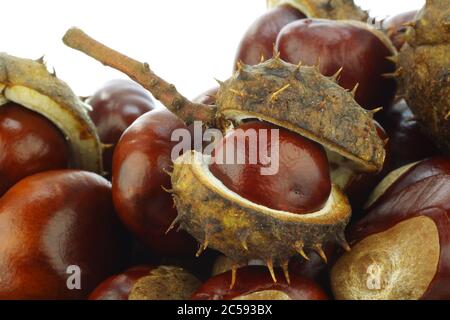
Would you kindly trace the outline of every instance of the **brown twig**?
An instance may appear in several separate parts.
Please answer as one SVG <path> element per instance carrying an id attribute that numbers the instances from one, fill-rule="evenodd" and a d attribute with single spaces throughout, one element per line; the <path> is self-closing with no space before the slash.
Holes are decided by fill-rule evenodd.
<path id="1" fill-rule="evenodd" d="M 92 38 L 78 28 L 72 28 L 68 30 L 63 38 L 63 42 L 68 46 L 84 53 L 105 65 L 118 70 L 122 72 L 151 92 L 153 96 L 186 123 L 189 124 L 195 120 L 202 121 L 208 125 L 213 125 L 215 117 L 215 107 L 204 104 L 194 103 L 190 101 L 179 93 L 173 85 L 160 78 L 152 71 L 147 63 L 142 63 L 118 52 L 106 46 Z"/>

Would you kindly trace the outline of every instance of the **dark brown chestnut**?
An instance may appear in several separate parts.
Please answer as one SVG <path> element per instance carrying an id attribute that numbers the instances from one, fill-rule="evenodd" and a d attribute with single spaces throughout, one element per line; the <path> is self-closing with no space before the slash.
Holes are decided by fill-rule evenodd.
<path id="1" fill-rule="evenodd" d="M 112 169 L 112 160 L 114 148 L 123 132 L 140 116 L 145 113 L 154 109 L 155 104 L 149 93 L 135 82 L 128 80 L 113 80 L 106 83 L 89 98 L 86 101 L 93 109 L 88 113 L 97 128 L 98 134 L 103 144 L 107 145 L 103 152 L 103 167 L 106 172 L 110 174 Z"/>
<path id="2" fill-rule="evenodd" d="M 285 280 L 281 280 L 276 283 L 274 283 L 268 271 L 265 267 L 257 266 L 248 266 L 239 269 L 234 287 L 230 290 L 231 278 L 231 272 L 223 273 L 213 277 L 206 282 L 192 295 L 191 300 L 327 300 L 328 298 L 324 291 L 313 281 L 296 275 L 291 275 L 289 285 Z M 277 278 L 283 279 L 283 271 L 276 269 Z"/>
<path id="3" fill-rule="evenodd" d="M 335 74 L 342 68 L 340 75 L 337 80 L 342 87 L 352 91 L 358 85 L 355 95 L 355 99 L 359 104 L 367 109 L 390 106 L 396 91 L 396 81 L 383 75 L 395 72 L 395 63 L 386 59 L 396 54 L 395 50 L 387 37 L 381 32 L 364 23 L 355 21 L 338 21 L 319 19 L 303 19 L 286 25 L 280 32 L 277 38 L 276 47 L 282 59 L 293 64 L 302 63 L 306 65 L 319 65 L 321 73 L 327 76 L 331 76 Z"/>
<path id="4" fill-rule="evenodd" d="M 111 185 L 107 180 L 93 173 L 75 170 L 62 170 L 40 173 L 23 179 L 11 188 L 0 200 L 0 241 L 2 248 L 0 252 L 0 299 L 84 299 L 102 280 L 115 273 L 122 268 L 126 260 L 128 248 L 128 239 L 115 214 L 111 197 Z"/>
<path id="5" fill-rule="evenodd" d="M 10 102 L 0 107 L 0 197 L 11 187 L 20 180 L 25 177 L 36 173 L 54 169 L 64 169 L 69 167 L 70 163 L 70 152 L 64 136 L 52 122 L 35 112 L 14 103 Z"/>
<path id="6" fill-rule="evenodd" d="M 441 153 L 432 140 L 423 132 L 419 122 L 412 112 L 404 99 L 403 98 L 384 112 L 380 121 L 386 130 L 389 137 L 389 150 L 390 160 L 388 165 L 389 171 L 393 170 L 410 163 L 422 160 L 429 157 L 441 155 Z"/>
<path id="7" fill-rule="evenodd" d="M 100 284 L 91 294 L 89 300 L 185 300 L 202 284 L 195 277 L 181 268 L 169 266 L 138 266 L 129 269 L 123 273 L 112 276 Z"/>
<path id="8" fill-rule="evenodd" d="M 113 159 L 113 200 L 119 216 L 123 222 L 141 242 L 155 254 L 166 256 L 192 255 L 196 250 L 196 242 L 186 233 L 173 230 L 165 234 L 178 214 L 174 207 L 171 195 L 162 188 L 171 189 L 171 183 L 169 173 L 172 165 L 171 152 L 176 143 L 170 140 L 174 129 L 187 128 L 183 122 L 166 109 L 156 109 L 141 116 L 125 131 L 116 147 Z"/>
<path id="9" fill-rule="evenodd" d="M 328 161 L 325 151 L 321 145 L 290 131 L 266 122 L 256 121 L 251 121 L 241 125 L 229 134 L 217 144 L 213 152 L 213 161 L 210 166 L 211 172 L 228 188 L 246 199 L 273 209 L 301 214 L 320 210 L 329 197 L 331 189 L 331 185 Z M 261 158 L 261 154 L 271 155 L 273 162 L 278 162 L 276 169 L 273 174 L 265 175 L 261 173 L 261 168 L 269 166 Z M 273 144 L 273 130 L 278 130 L 277 147 Z M 227 158 L 231 155 L 235 155 L 231 163 L 227 163 Z M 264 148 L 268 148 L 262 154 L 261 150 Z M 262 138 L 266 137 L 265 146 Z M 253 160 L 251 159 L 252 155 L 256 155 Z M 244 161 L 237 161 L 241 157 Z M 252 135 L 255 139 L 251 140 Z"/>
<path id="10" fill-rule="evenodd" d="M 307 17 L 296 9 L 288 5 L 283 5 L 269 10 L 254 22 L 245 33 L 239 45 L 236 57 L 235 68 L 239 61 L 249 65 L 255 65 L 266 59 L 273 57 L 273 49 L 278 34 L 283 27 L 291 22 Z"/>
<path id="11" fill-rule="evenodd" d="M 401 49 L 406 41 L 405 37 L 407 29 L 407 25 L 413 22 L 417 13 L 417 9 L 412 11 L 405 12 L 389 17 L 382 21 L 382 27 L 398 51 Z"/>
<path id="12" fill-rule="evenodd" d="M 437 159 L 430 159 L 409 167 L 401 173 L 395 171 L 385 178 L 376 190 L 377 198 L 370 207 L 368 214 L 348 230 L 348 236 L 353 250 L 343 255 L 332 268 L 331 276 L 332 288 L 337 299 L 450 299 L 450 226 L 449 222 L 450 206 L 450 157 Z"/>

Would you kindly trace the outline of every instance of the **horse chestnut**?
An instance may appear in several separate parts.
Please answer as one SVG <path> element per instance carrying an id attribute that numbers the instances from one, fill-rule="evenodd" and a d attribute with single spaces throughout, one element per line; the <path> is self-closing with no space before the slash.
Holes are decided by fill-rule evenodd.
<path id="1" fill-rule="evenodd" d="M 396 54 L 395 50 L 387 37 L 381 32 L 364 23 L 356 21 L 338 21 L 318 19 L 303 19 L 286 25 L 280 32 L 276 41 L 276 47 L 282 59 L 293 64 L 301 63 L 308 65 L 319 65 L 320 72 L 329 77 L 343 69 L 337 80 L 342 87 L 349 90 L 357 89 L 355 93 L 355 100 L 362 106 L 368 109 L 389 106 L 395 96 L 396 84 L 394 79 L 385 77 L 384 74 L 393 73 L 396 68 L 395 63 L 386 59 Z"/>
<path id="2" fill-rule="evenodd" d="M 127 250 L 127 238 L 115 214 L 111 198 L 111 187 L 109 182 L 96 174 L 75 170 L 63 170 L 59 171 L 49 171 L 24 178 L 10 189 L 0 200 L 0 241 L 2 248 L 0 252 L 0 299 L 83 299 L 104 279 L 122 268 L 124 264 Z"/>
<path id="3" fill-rule="evenodd" d="M 246 32 L 241 41 L 237 53 L 235 67 L 239 61 L 241 61 L 246 64 L 253 65 L 260 63 L 262 59 L 270 59 L 273 55 L 273 48 L 278 34 L 283 27 L 293 21 L 307 17 L 298 10 L 288 5 L 283 5 L 269 10 L 252 24 Z"/>
<path id="4" fill-rule="evenodd" d="M 320 210 L 328 199 L 331 189 L 331 185 L 328 161 L 325 151 L 321 145 L 288 130 L 267 123 L 256 121 L 252 121 L 243 124 L 229 134 L 217 144 L 213 152 L 213 161 L 210 167 L 211 172 L 228 188 L 246 199 L 273 209 L 300 214 L 310 213 Z M 261 174 L 261 168 L 269 166 L 261 157 L 262 154 L 270 154 L 272 163 L 278 162 L 275 173 L 268 175 Z M 235 155 L 232 163 L 226 163 L 223 158 L 231 155 Z M 278 138 L 275 142 L 272 137 L 273 130 L 278 130 Z M 266 143 L 264 146 L 262 133 L 266 134 Z M 242 157 L 243 163 L 236 161 Z M 272 145 L 274 141 L 277 146 Z M 252 155 L 256 159 L 251 159 Z"/>
<path id="5" fill-rule="evenodd" d="M 389 156 L 389 162 L 388 167 L 390 171 L 410 163 L 422 160 L 429 157 L 440 155 L 441 153 L 432 140 L 423 132 L 420 124 L 411 111 L 405 100 L 402 99 L 386 110 L 383 115 L 382 124 L 386 131 L 389 138 L 388 152 Z"/>
<path id="6" fill-rule="evenodd" d="M 375 198 L 371 203 L 368 214 L 349 229 L 348 236 L 352 244 L 352 251 L 343 255 L 332 268 L 331 276 L 333 293 L 337 299 L 449 299 L 450 249 L 449 225 L 450 203 L 450 157 L 429 159 L 407 168 L 401 172 L 393 172 L 380 183 Z"/>
<path id="7" fill-rule="evenodd" d="M 292 22 L 300 19 L 309 18 L 317 18 L 341 20 L 345 20 L 349 19 L 363 21 L 367 20 L 368 14 L 355 5 L 353 1 L 343 0 L 274 0 L 267 0 L 269 10 L 255 21 L 246 32 L 239 45 L 234 66 L 236 67 L 240 62 L 251 65 L 255 65 L 266 59 L 273 57 L 273 48 L 277 37 L 282 28 Z"/>
<path id="8" fill-rule="evenodd" d="M 154 102 L 148 92 L 136 83 L 129 80 L 115 80 L 108 82 L 85 101 L 93 108 L 89 114 L 97 128 L 98 134 L 102 143 L 109 146 L 103 150 L 103 169 L 110 174 L 112 169 L 112 160 L 114 148 L 123 132 L 140 116 L 145 113 L 154 109 Z"/>
<path id="9" fill-rule="evenodd" d="M 70 151 L 66 143 L 66 139 L 54 124 L 44 117 L 15 103 L 10 102 L 0 106 L 0 197 L 11 187 L 20 180 L 25 177 L 36 173 L 54 169 L 64 169 L 69 167 L 70 163 Z"/>
<path id="10" fill-rule="evenodd" d="M 187 128 L 184 123 L 166 109 L 158 109 L 147 113 L 138 118 L 124 133 L 116 147 L 113 159 L 113 176 L 112 187 L 114 204 L 122 221 L 133 233 L 143 243 L 154 253 L 164 255 L 188 255 L 194 253 L 196 245 L 194 240 L 185 233 L 172 230 L 166 234 L 166 232 L 177 215 L 177 211 L 174 207 L 171 195 L 162 188 L 171 189 L 171 182 L 168 173 L 171 169 L 172 164 L 171 155 L 175 142 L 171 141 L 171 136 L 173 131 L 180 128 Z"/>
<path id="11" fill-rule="evenodd" d="M 258 266 L 248 266 L 239 269 L 238 275 L 236 279 L 236 283 L 234 287 L 230 289 L 231 279 L 231 272 L 223 273 L 213 277 L 207 281 L 192 295 L 191 300 L 327 300 L 328 298 L 324 291 L 315 283 L 311 280 L 295 275 L 291 275 L 289 283 L 284 280 L 274 283 L 270 275 L 264 267 Z M 276 274 L 281 280 L 283 272 L 277 269 Z"/>
<path id="12" fill-rule="evenodd" d="M 185 300 L 202 284 L 195 277 L 182 269 L 177 267 L 163 266 L 158 267 L 150 266 L 138 266 L 129 269 L 122 273 L 112 276 L 103 282 L 93 291 L 89 297 L 90 300 Z"/>

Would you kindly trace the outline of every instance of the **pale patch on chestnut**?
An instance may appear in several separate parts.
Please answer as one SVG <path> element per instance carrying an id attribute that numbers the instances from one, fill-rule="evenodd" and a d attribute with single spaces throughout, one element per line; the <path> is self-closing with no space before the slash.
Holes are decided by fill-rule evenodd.
<path id="1" fill-rule="evenodd" d="M 367 237 L 352 247 L 352 251 L 341 257 L 331 271 L 331 283 L 334 294 L 337 299 L 352 300 L 373 300 L 418 299 L 422 297 L 436 274 L 439 260 L 440 248 L 438 229 L 435 223 L 431 218 L 424 216 L 419 216 L 401 222 L 387 230 Z"/>
<path id="2" fill-rule="evenodd" d="M 277 290 L 262 290 L 264 291 L 259 291 L 239 296 L 233 299 L 234 300 L 251 300 L 255 301 L 260 300 L 292 300 L 289 296 L 289 295 L 284 292 Z"/>
<path id="3" fill-rule="evenodd" d="M 189 298 L 202 283 L 194 276 L 183 269 L 178 267 L 166 266 L 161 266 L 151 271 L 149 275 L 141 278 L 135 283 L 129 296 L 129 300 L 185 300 Z"/>

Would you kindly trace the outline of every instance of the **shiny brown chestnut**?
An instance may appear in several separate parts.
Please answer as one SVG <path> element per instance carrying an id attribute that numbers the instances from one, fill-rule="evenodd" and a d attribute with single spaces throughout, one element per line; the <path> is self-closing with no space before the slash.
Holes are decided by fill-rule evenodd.
<path id="1" fill-rule="evenodd" d="M 104 279 L 122 269 L 127 253 L 127 238 L 115 214 L 111 197 L 111 185 L 107 180 L 93 173 L 75 170 L 60 170 L 40 173 L 23 179 L 11 188 L 0 200 L 0 241 L 2 248 L 0 252 L 0 299 L 83 299 Z"/>
<path id="2" fill-rule="evenodd" d="M 343 255 L 332 268 L 331 276 L 332 288 L 337 299 L 450 299 L 450 293 L 450 222 L 450 157 L 429 159 L 405 168 L 400 172 L 393 172 L 381 182 L 377 191 L 377 199 L 372 204 L 367 215 L 349 229 L 348 236 L 352 245 L 352 251 Z"/>
<path id="3" fill-rule="evenodd" d="M 198 279 L 181 268 L 168 266 L 138 266 L 129 269 L 122 273 L 112 276 L 103 282 L 93 291 L 89 297 L 90 300 L 186 300 L 201 284 Z"/>
<path id="4" fill-rule="evenodd" d="M 69 167 L 70 163 L 70 152 L 63 134 L 56 128 L 54 124 L 44 117 L 15 103 L 10 102 L 0 106 L 0 197 L 11 187 L 20 180 L 25 177 L 36 173 L 54 169 L 64 169 Z"/>
<path id="5" fill-rule="evenodd" d="M 400 50 L 406 41 L 405 37 L 407 29 L 407 25 L 413 22 L 417 13 L 417 9 L 412 11 L 405 12 L 389 17 L 381 22 L 382 27 L 398 51 Z"/>
<path id="6" fill-rule="evenodd" d="M 145 113 L 154 109 L 155 105 L 154 101 L 147 91 L 133 81 L 120 79 L 110 81 L 106 83 L 90 97 L 86 101 L 93 109 L 88 113 L 97 128 L 98 134 L 103 144 L 108 145 L 103 152 L 103 169 L 110 174 L 112 169 L 112 160 L 114 148 L 123 132 L 140 116 Z"/>
<path id="7" fill-rule="evenodd" d="M 278 34 L 283 27 L 291 22 L 307 17 L 296 9 L 288 5 L 283 5 L 269 10 L 254 22 L 245 33 L 239 45 L 236 57 L 235 68 L 239 61 L 249 65 L 255 65 L 261 62 L 262 59 L 270 59 L 273 55 L 273 48 Z"/>
<path id="8" fill-rule="evenodd" d="M 171 152 L 176 143 L 170 140 L 174 130 L 187 128 L 183 122 L 166 109 L 156 109 L 141 116 L 125 131 L 116 147 L 113 159 L 113 172 L 112 187 L 114 204 L 122 221 L 142 243 L 154 253 L 165 256 L 191 255 L 195 253 L 196 243 L 187 233 L 172 230 L 165 234 L 178 214 L 174 207 L 172 196 L 163 188 L 170 189 L 171 185 L 169 173 L 172 165 Z"/>
<path id="9" fill-rule="evenodd" d="M 241 125 L 219 141 L 213 152 L 213 160 L 210 166 L 210 171 L 217 178 L 230 190 L 235 192 L 244 198 L 253 202 L 273 209 L 300 214 L 318 211 L 322 208 L 330 195 L 331 185 L 328 161 L 325 151 L 321 145 L 297 134 L 269 123 L 258 121 L 251 121 Z M 278 161 L 273 174 L 263 175 L 261 169 L 268 166 L 260 156 L 264 154 L 271 155 L 272 165 Z M 231 164 L 226 162 L 230 154 L 235 156 Z M 272 137 L 276 129 L 278 137 Z M 278 146 L 271 145 L 274 141 Z M 244 161 L 238 162 L 239 157 Z"/>
<path id="10" fill-rule="evenodd" d="M 380 121 L 386 130 L 389 137 L 389 147 L 390 160 L 388 165 L 389 171 L 393 170 L 410 163 L 422 160 L 429 157 L 441 155 L 441 153 L 432 140 L 424 133 L 417 119 L 412 112 L 403 98 L 384 112 Z"/>
<path id="11" fill-rule="evenodd" d="M 286 25 L 280 32 L 276 41 L 276 47 L 282 59 L 293 64 L 301 63 L 308 65 L 319 65 L 320 72 L 327 76 L 331 76 L 342 70 L 337 80 L 340 85 L 346 89 L 351 90 L 357 89 L 355 93 L 355 99 L 359 104 L 367 109 L 390 106 L 396 91 L 396 84 L 394 79 L 384 76 L 395 71 L 396 67 L 394 62 L 387 59 L 396 54 L 396 50 L 384 34 L 364 23 L 355 21 L 337 21 L 321 19 L 303 19 Z"/>
<path id="12" fill-rule="evenodd" d="M 291 275 L 289 285 L 285 280 L 281 280 L 276 283 L 273 282 L 270 274 L 265 267 L 257 266 L 248 266 L 239 269 L 235 286 L 230 290 L 231 276 L 231 272 L 223 273 L 213 277 L 206 282 L 192 295 L 191 300 L 327 300 L 328 298 L 324 291 L 314 281 L 295 275 Z M 277 269 L 276 274 L 279 279 L 283 279 L 283 272 Z"/>

